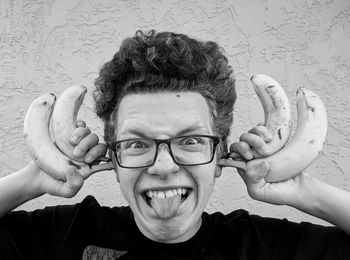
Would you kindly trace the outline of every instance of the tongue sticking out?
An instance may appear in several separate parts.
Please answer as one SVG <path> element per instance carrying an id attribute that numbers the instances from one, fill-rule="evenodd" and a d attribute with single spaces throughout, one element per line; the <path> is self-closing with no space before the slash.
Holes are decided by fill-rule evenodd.
<path id="1" fill-rule="evenodd" d="M 151 200 L 150 204 L 153 209 L 158 217 L 161 218 L 167 219 L 175 216 L 179 207 L 181 203 L 181 196 L 179 195 L 175 195 L 175 196 L 168 198 L 157 198 L 153 197 Z"/>

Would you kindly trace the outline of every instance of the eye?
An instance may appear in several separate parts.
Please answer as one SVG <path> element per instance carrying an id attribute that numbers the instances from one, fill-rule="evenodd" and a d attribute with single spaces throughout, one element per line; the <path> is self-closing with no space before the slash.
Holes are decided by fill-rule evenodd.
<path id="1" fill-rule="evenodd" d="M 199 142 L 198 138 L 191 137 L 187 137 L 189 138 L 184 139 L 182 143 L 185 145 L 195 145 L 199 143 Z"/>
<path id="2" fill-rule="evenodd" d="M 198 152 L 203 150 L 207 146 L 206 144 L 205 137 L 199 136 L 188 136 L 184 137 L 180 137 L 175 141 L 179 141 L 177 143 L 173 143 L 173 148 L 177 148 L 180 150 L 178 151 L 191 152 Z"/>
<path id="3" fill-rule="evenodd" d="M 199 136 L 189 136 L 178 139 L 180 140 L 178 144 L 182 146 L 190 147 L 205 145 L 206 141 L 205 142 L 205 137 Z"/>
<path id="4" fill-rule="evenodd" d="M 119 143 L 116 150 L 119 155 L 124 157 L 124 159 L 128 156 L 132 157 L 133 156 L 140 156 L 148 153 L 154 151 L 155 145 L 156 144 L 152 141 L 154 140 L 144 139 L 131 139 L 127 140 L 119 141 Z"/>
<path id="5" fill-rule="evenodd" d="M 146 148 L 148 147 L 146 143 L 142 141 L 132 141 L 134 142 L 130 142 L 128 143 L 126 148 L 129 149 L 141 149 Z"/>

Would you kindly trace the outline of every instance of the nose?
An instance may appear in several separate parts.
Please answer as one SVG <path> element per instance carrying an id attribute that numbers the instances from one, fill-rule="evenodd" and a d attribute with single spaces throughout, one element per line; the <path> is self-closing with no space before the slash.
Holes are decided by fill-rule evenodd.
<path id="1" fill-rule="evenodd" d="M 162 177 L 166 177 L 171 174 L 176 172 L 179 170 L 179 166 L 175 163 L 171 155 L 170 154 L 169 149 L 166 144 L 161 144 L 158 149 L 158 153 L 156 158 L 154 164 L 148 168 L 148 173 L 154 175 L 158 175 Z"/>

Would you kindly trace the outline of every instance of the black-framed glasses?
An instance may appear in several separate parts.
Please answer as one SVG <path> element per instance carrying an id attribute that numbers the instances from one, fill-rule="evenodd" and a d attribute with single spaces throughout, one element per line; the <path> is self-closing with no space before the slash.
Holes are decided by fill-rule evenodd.
<path id="1" fill-rule="evenodd" d="M 112 149 L 116 155 L 118 166 L 125 168 L 139 168 L 151 166 L 155 163 L 158 153 L 159 145 L 163 143 L 167 145 L 169 149 L 169 152 L 174 162 L 179 165 L 188 166 L 195 166 L 209 163 L 213 160 L 216 148 L 220 140 L 218 136 L 204 135 L 188 135 L 184 136 L 180 136 L 166 139 L 138 138 L 127 139 L 118 141 L 112 144 Z"/>

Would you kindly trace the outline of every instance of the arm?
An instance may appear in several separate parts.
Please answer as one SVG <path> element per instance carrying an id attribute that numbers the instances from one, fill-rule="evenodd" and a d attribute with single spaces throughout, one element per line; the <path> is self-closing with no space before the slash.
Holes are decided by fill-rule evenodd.
<path id="1" fill-rule="evenodd" d="M 350 206 L 350 192 L 338 188 L 321 181 L 305 173 L 303 173 L 296 178 L 296 181 L 300 182 L 301 190 L 299 196 L 295 195 L 294 200 L 290 199 L 290 205 L 313 216 L 320 218 L 333 224 L 341 229 L 349 235 L 350 235 Z"/>
<path id="2" fill-rule="evenodd" d="M 335 187 L 316 179 L 310 175 L 304 172 L 295 177 L 281 182 L 269 183 L 264 180 L 268 172 L 268 163 L 261 163 L 261 164 L 249 167 L 245 171 L 237 169 L 246 184 L 248 192 L 252 198 L 258 200 L 277 205 L 288 205 L 333 224 L 341 229 L 345 232 L 350 235 L 350 206 L 350 192 Z M 258 151 L 263 157 L 267 147 L 265 143 L 269 141 L 270 136 L 267 132 L 267 129 L 260 126 L 255 128 L 248 133 L 242 135 L 240 141 L 231 145 L 230 150 L 234 156 L 238 154 L 246 160 L 253 160 L 252 149 Z"/>
<path id="3" fill-rule="evenodd" d="M 72 167 L 70 172 L 67 173 L 67 181 L 65 182 L 60 181 L 53 178 L 41 170 L 34 162 L 30 162 L 27 166 L 22 169 L 0 179 L 0 218 L 8 212 L 30 200 L 38 197 L 46 193 L 53 195 L 64 197 L 72 197 L 79 191 L 83 183 L 82 178 L 76 172 L 74 167 Z"/>
<path id="4" fill-rule="evenodd" d="M 72 166 L 67 174 L 67 181 L 65 182 L 55 179 L 40 169 L 34 162 L 30 162 L 26 167 L 4 177 L 0 178 L 0 218 L 8 212 L 30 200 L 38 197 L 46 193 L 57 196 L 66 197 L 72 197 L 79 191 L 83 184 L 84 180 L 75 170 L 75 167 Z M 71 144 L 76 145 L 76 151 L 81 151 L 79 156 L 83 157 L 86 163 L 90 163 L 102 156 L 106 154 L 106 148 L 104 144 L 99 144 L 97 135 L 91 133 L 90 129 L 85 126 L 85 123 L 80 121 L 73 135 L 77 136 L 77 139 Z"/>
<path id="5" fill-rule="evenodd" d="M 34 163 L 30 163 L 24 168 L 0 179 L 0 218 L 5 214 L 10 211 L 29 200 L 33 199 L 42 195 L 42 193 L 39 188 L 38 178 L 36 176 L 39 172 L 39 170 Z"/>

